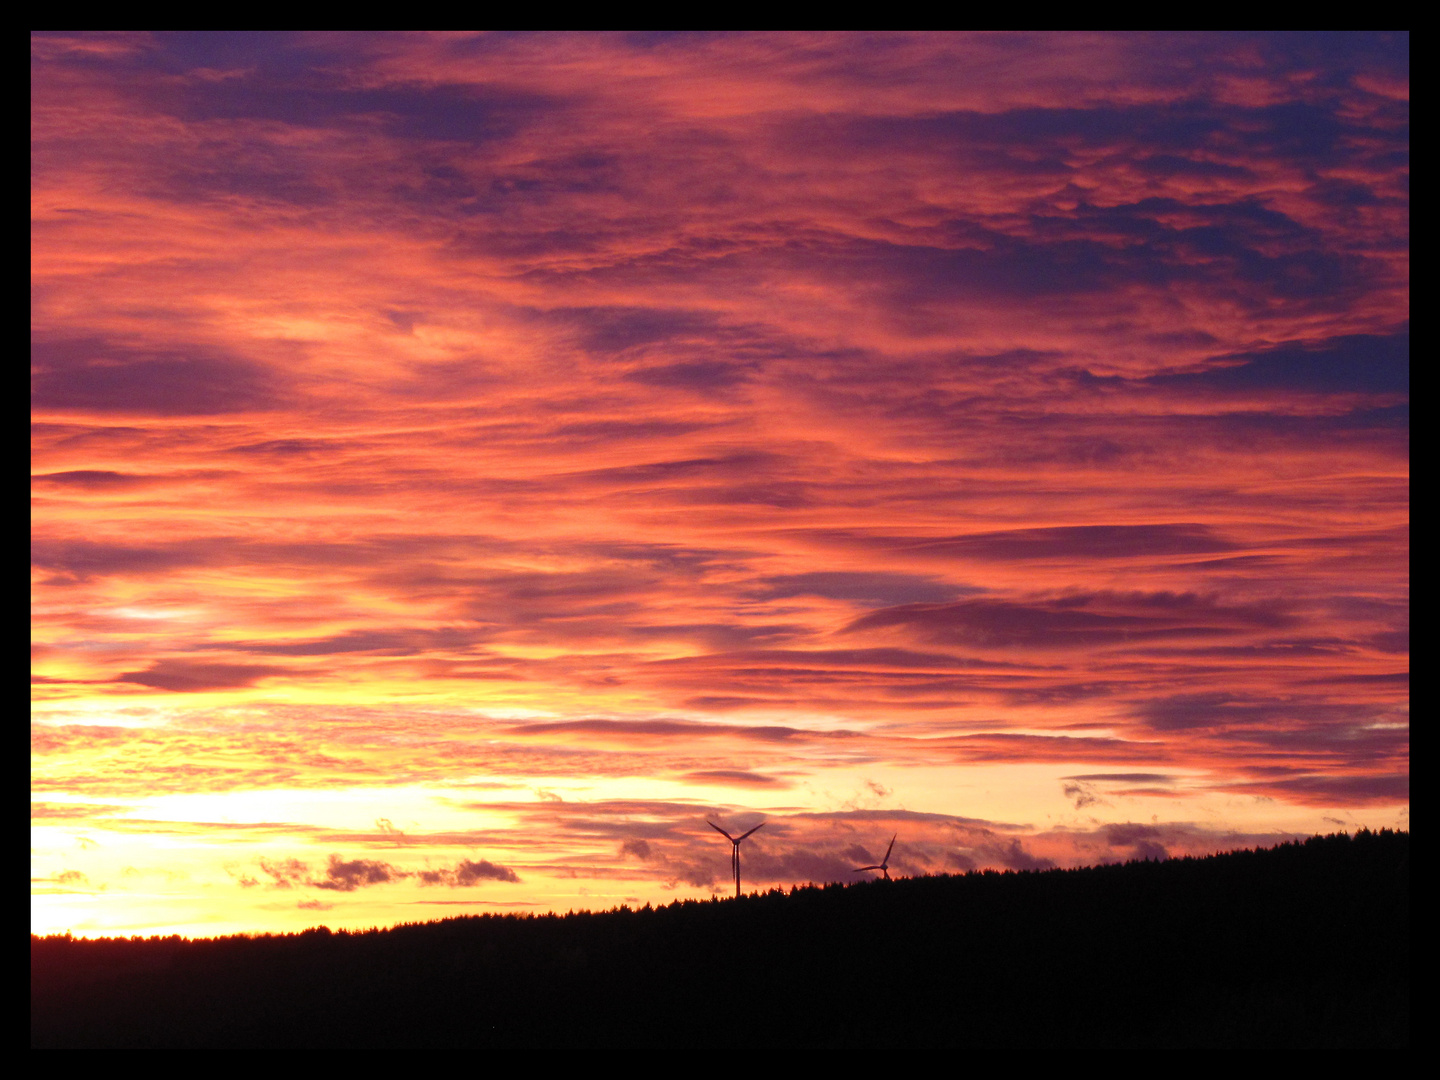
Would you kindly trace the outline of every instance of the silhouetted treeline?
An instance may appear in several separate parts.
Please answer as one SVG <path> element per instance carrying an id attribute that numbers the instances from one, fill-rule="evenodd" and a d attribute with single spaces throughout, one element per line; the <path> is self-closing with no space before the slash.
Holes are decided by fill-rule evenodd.
<path id="1" fill-rule="evenodd" d="M 208 940 L 32 938 L 32 1045 L 37 1047 L 924 1046 L 974 1047 L 1408 1046 L 1408 833 L 1361 831 L 1251 852 L 1065 871 L 986 873 L 794 889 L 742 898 L 558 917 L 477 916 L 357 933 L 324 931 Z"/>

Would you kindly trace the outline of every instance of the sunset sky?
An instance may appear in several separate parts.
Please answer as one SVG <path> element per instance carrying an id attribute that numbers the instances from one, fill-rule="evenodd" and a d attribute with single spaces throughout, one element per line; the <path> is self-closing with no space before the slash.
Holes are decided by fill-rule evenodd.
<path id="1" fill-rule="evenodd" d="M 1408 828 L 1408 36 L 1337 34 L 779 34 L 775 35 L 99 33 L 32 36 L 33 517 L 32 931 L 188 935 L 382 925 L 474 912 L 597 909 L 732 892 L 725 829 L 765 823 L 741 853 L 746 888 L 862 878 L 897 833 L 891 874 L 1060 866 L 1207 852 L 1362 826 Z"/>

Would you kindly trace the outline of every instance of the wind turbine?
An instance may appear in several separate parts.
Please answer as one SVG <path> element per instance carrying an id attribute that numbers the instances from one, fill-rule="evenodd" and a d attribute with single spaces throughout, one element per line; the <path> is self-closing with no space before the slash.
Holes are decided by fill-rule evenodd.
<path id="1" fill-rule="evenodd" d="M 736 898 L 740 897 L 740 867 L 739 846 L 743 840 L 763 826 L 763 822 L 744 833 L 737 838 L 707 819 L 706 823 L 726 837 L 732 844 L 732 868 L 734 875 L 736 890 Z"/>
<path id="2" fill-rule="evenodd" d="M 852 872 L 859 872 L 878 869 L 882 871 L 885 880 L 889 880 L 888 873 L 888 862 L 895 840 L 899 833 L 893 835 L 884 857 L 880 864 L 857 868 Z"/>

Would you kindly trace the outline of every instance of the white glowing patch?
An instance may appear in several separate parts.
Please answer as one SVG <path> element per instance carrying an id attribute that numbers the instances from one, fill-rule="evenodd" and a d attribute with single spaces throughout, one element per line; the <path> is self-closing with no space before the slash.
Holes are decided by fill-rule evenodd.
<path id="1" fill-rule="evenodd" d="M 39 702 L 32 707 L 32 724 L 37 727 L 86 726 L 136 728 L 149 728 L 163 726 L 170 722 L 171 717 L 158 710 L 148 709 L 118 709 L 111 703 L 103 701 L 67 702 L 59 708 L 45 706 Z"/>
<path id="2" fill-rule="evenodd" d="M 199 609 L 157 608 L 148 608 L 133 606 L 126 606 L 106 609 L 99 613 L 116 617 L 140 620 L 163 620 L 188 618 L 199 614 Z"/>

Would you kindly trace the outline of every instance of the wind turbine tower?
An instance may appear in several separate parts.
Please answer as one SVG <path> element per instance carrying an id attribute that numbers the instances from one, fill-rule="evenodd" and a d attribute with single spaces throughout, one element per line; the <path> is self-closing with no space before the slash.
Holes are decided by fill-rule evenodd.
<path id="1" fill-rule="evenodd" d="M 739 851 L 741 842 L 754 832 L 763 826 L 763 822 L 737 837 L 733 837 L 725 830 L 707 820 L 707 824 L 726 837 L 732 844 L 732 868 L 734 876 L 737 900 L 741 894 L 740 871 L 740 860 Z"/>
<path id="2" fill-rule="evenodd" d="M 888 862 L 897 834 L 892 835 L 892 839 L 880 864 L 873 865 L 857 868 L 852 872 L 859 872 L 878 869 L 882 871 L 885 880 L 890 880 L 888 876 Z"/>

